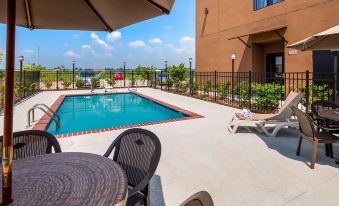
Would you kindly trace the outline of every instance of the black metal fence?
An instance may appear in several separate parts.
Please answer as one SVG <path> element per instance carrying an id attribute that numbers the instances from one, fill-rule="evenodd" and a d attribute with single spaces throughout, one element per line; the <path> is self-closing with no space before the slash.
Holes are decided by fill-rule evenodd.
<path id="1" fill-rule="evenodd" d="M 153 85 L 154 88 L 158 88 L 172 92 L 190 96 L 201 99 L 234 107 L 243 108 L 247 108 L 257 112 L 267 113 L 276 111 L 282 105 L 288 94 L 292 91 L 305 93 L 301 104 L 308 110 L 312 102 L 318 100 L 323 100 L 336 101 L 337 85 L 337 78 L 335 73 L 313 73 L 308 71 L 304 72 L 276 73 L 232 72 L 216 72 L 193 72 L 187 75 L 183 81 L 179 82 L 175 81 L 176 78 L 169 75 L 163 74 L 166 79 L 162 85 Z"/>
<path id="2" fill-rule="evenodd" d="M 281 106 L 288 94 L 293 91 L 305 93 L 302 103 L 307 110 L 313 101 L 320 100 L 326 100 L 335 101 L 337 92 L 337 77 L 335 73 L 314 73 L 306 71 L 302 72 L 280 73 L 228 72 L 190 72 L 168 73 L 165 71 L 138 71 L 130 70 L 125 72 L 112 70 L 98 71 L 89 70 L 79 71 L 57 71 L 46 70 L 38 72 L 15 72 L 15 100 L 17 101 L 39 91 L 54 90 L 61 90 L 107 88 L 112 87 L 116 88 L 139 87 L 150 87 L 205 100 L 234 107 L 243 108 L 248 108 L 254 111 L 261 112 L 270 112 L 275 111 Z M 4 71 L 0 72 L 0 107 L 3 106 Z"/>

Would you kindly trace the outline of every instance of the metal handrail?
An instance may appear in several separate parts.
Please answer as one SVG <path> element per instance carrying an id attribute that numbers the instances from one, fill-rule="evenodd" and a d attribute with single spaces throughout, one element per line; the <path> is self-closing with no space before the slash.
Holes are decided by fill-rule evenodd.
<path id="1" fill-rule="evenodd" d="M 35 109 L 39 109 L 47 115 L 56 123 L 56 127 L 57 129 L 60 128 L 60 123 L 61 119 L 60 119 L 59 115 L 58 115 L 50 108 L 47 105 L 43 104 L 37 104 L 28 110 L 27 115 L 27 127 L 30 127 L 31 125 L 31 112 L 32 114 L 32 122 L 33 122 L 35 118 L 34 119 L 35 114 L 34 113 Z M 48 110 L 45 110 L 46 109 Z"/>
<path id="2" fill-rule="evenodd" d="M 45 104 L 41 103 L 35 105 L 32 107 L 41 106 L 42 106 L 46 108 L 46 109 L 52 113 L 52 115 L 57 117 L 59 122 L 61 121 L 59 120 L 61 120 L 59 115 L 49 107 Z M 33 116 L 33 122 L 34 120 L 34 115 Z M 34 112 L 32 113 L 34 114 Z"/>

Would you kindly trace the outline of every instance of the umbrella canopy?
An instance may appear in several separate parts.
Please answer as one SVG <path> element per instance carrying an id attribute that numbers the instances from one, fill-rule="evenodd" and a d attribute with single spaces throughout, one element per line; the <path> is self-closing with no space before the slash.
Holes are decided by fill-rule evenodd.
<path id="1" fill-rule="evenodd" d="M 172 8 L 175 0 L 0 0 L 0 23 L 7 23 L 6 46 L 6 64 L 5 87 L 4 124 L 4 132 L 2 144 L 2 205 L 7 205 L 11 203 L 12 199 L 12 169 L 13 159 L 12 155 L 13 151 L 12 141 L 13 119 L 13 102 L 14 80 L 15 44 L 15 26 L 20 26 L 32 29 L 80 30 L 112 31 L 144 20 L 164 14 L 168 14 Z"/>
<path id="2" fill-rule="evenodd" d="M 164 13 L 168 14 L 172 8 L 174 0 L 17 0 L 16 11 L 16 25 L 29 28 L 30 29 L 45 29 L 68 30 L 79 30 L 112 31 L 150 18 L 162 15 Z M 6 0 L 0 0 L 0 23 L 6 23 Z"/>
<path id="3" fill-rule="evenodd" d="M 339 49 L 339 25 L 337 25 L 327 30 L 309 37 L 305 39 L 295 43 L 287 46 L 287 48 L 292 48 L 305 51 L 306 50 L 335 50 Z"/>

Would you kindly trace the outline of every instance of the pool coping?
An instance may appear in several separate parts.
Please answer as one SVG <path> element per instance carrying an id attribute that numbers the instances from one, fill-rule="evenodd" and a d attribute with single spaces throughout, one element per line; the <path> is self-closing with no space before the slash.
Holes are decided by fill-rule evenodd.
<path id="1" fill-rule="evenodd" d="M 78 96 L 99 95 L 122 94 L 135 94 L 142 97 L 168 108 L 187 115 L 187 117 L 180 118 L 160 121 L 151 122 L 138 124 L 134 124 L 122 126 L 113 127 L 100 129 L 84 131 L 80 132 L 75 132 L 57 135 L 54 136 L 57 138 L 62 138 L 90 134 L 105 132 L 131 128 L 138 127 L 154 125 L 180 121 L 188 120 L 192 119 L 203 118 L 204 116 L 198 114 L 181 108 L 173 105 L 154 98 L 134 91 L 132 92 L 113 92 L 107 93 L 85 94 L 78 94 L 60 95 L 56 101 L 52 104 L 51 109 L 56 113 L 60 106 L 66 97 L 73 96 Z M 32 129 L 35 130 L 45 130 L 52 118 L 45 113 L 34 126 Z"/>

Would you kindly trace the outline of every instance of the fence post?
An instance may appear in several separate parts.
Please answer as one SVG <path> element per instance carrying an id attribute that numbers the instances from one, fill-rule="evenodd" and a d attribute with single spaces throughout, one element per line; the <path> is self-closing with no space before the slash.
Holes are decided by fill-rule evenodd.
<path id="1" fill-rule="evenodd" d="M 307 91 L 305 91 L 306 107 L 306 113 L 308 113 L 309 109 L 309 92 L 310 94 L 309 89 L 310 89 L 309 86 L 310 86 L 309 83 L 309 70 L 306 70 L 306 85 L 305 90 Z"/>
<path id="2" fill-rule="evenodd" d="M 160 76 L 160 87 L 162 91 L 163 82 L 162 84 L 163 73 L 161 69 Z"/>
<path id="3" fill-rule="evenodd" d="M 26 72 L 28 71 L 24 70 L 24 82 L 23 80 L 24 84 L 23 88 L 24 92 L 23 90 L 24 96 L 25 98 L 26 94 Z"/>
<path id="4" fill-rule="evenodd" d="M 56 89 L 59 90 L 59 72 L 57 69 L 56 74 L 56 78 L 57 82 Z"/>
<path id="5" fill-rule="evenodd" d="M 156 77 L 157 73 L 158 72 L 154 71 L 154 88 L 156 89 L 157 80 Z"/>
<path id="6" fill-rule="evenodd" d="M 248 102 L 248 109 L 251 109 L 251 100 L 252 96 L 251 89 L 252 84 L 251 86 L 252 82 L 252 71 L 249 71 L 248 78 L 249 78 L 249 82 L 248 97 L 249 97 Z"/>
<path id="7" fill-rule="evenodd" d="M 73 67 L 73 70 L 72 70 L 72 82 L 74 83 L 72 85 L 73 85 L 73 90 L 75 88 L 75 72 Z M 74 67 L 74 66 L 73 66 Z"/>
<path id="8" fill-rule="evenodd" d="M 132 78 L 131 87 L 135 86 L 134 85 L 134 71 L 132 69 Z"/>
<path id="9" fill-rule="evenodd" d="M 217 99 L 217 90 L 216 92 L 217 88 L 217 71 L 214 71 L 214 100 L 216 103 Z"/>
<path id="10" fill-rule="evenodd" d="M 169 91 L 170 90 L 169 85 L 169 73 L 166 65 L 166 75 L 167 79 L 166 83 L 167 87 L 167 91 Z"/>
<path id="11" fill-rule="evenodd" d="M 190 70 L 190 83 L 188 84 L 189 86 L 190 91 L 190 95 L 192 95 L 192 84 L 193 86 L 192 81 L 192 70 Z"/>
<path id="12" fill-rule="evenodd" d="M 334 75 L 334 85 L 333 83 L 334 86 L 332 94 L 332 101 L 335 102 L 336 102 L 337 88 L 337 72 L 335 72 Z"/>

